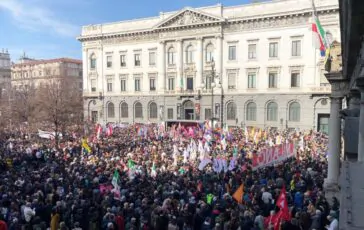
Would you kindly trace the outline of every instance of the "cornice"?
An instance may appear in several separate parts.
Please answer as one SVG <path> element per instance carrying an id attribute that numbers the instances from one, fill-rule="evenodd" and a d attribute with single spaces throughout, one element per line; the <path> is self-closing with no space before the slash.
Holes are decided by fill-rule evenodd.
<path id="1" fill-rule="evenodd" d="M 100 40 L 116 39 L 125 40 L 141 40 L 149 38 L 150 39 L 158 39 L 160 33 L 166 32 L 177 31 L 182 31 L 188 29 L 197 29 L 201 28 L 221 26 L 224 31 L 232 25 L 240 24 L 244 24 L 248 25 L 251 24 L 254 26 L 248 26 L 243 28 L 250 29 L 257 29 L 282 26 L 275 24 L 277 20 L 300 18 L 304 17 L 307 18 L 312 14 L 312 10 L 306 10 L 296 11 L 292 11 L 288 13 L 283 13 L 240 18 L 231 19 L 224 21 L 211 21 L 203 23 L 196 24 L 175 26 L 158 28 L 151 28 L 150 30 L 132 31 L 123 32 L 115 33 L 102 33 L 90 35 L 80 36 L 76 38 L 81 42 L 93 41 Z M 318 14 L 323 15 L 338 12 L 340 8 L 336 7 L 327 7 L 323 9 L 318 10 Z M 265 22 L 266 25 L 262 27 L 258 26 L 264 24 L 260 22 Z M 294 25 L 298 23 L 293 23 Z"/>

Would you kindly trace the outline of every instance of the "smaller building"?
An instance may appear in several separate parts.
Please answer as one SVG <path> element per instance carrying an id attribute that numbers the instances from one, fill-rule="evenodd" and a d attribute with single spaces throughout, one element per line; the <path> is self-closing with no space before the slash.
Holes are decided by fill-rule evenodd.
<path id="1" fill-rule="evenodd" d="M 11 70 L 11 84 L 14 89 L 21 89 L 31 87 L 37 87 L 42 84 L 64 77 L 69 77 L 73 78 L 78 81 L 81 89 L 82 89 L 82 61 L 80 60 L 68 58 L 62 58 L 42 60 L 38 60 L 27 58 L 24 54 L 19 60 L 17 64 L 12 65 Z"/>
<path id="2" fill-rule="evenodd" d="M 1 89 L 6 88 L 9 83 L 10 83 L 11 75 L 11 62 L 10 55 L 7 49 L 2 49 L 0 52 L 0 87 Z"/>

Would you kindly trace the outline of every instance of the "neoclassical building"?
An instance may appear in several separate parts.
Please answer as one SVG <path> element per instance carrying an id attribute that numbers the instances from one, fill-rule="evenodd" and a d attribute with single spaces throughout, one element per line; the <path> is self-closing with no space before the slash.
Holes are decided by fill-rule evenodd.
<path id="1" fill-rule="evenodd" d="M 313 129 L 327 131 L 330 108 L 329 94 L 331 89 L 323 73 L 323 61 L 319 53 L 313 46 L 311 27 L 312 17 L 312 4 L 306 0 L 276 0 L 267 2 L 228 7 L 217 5 L 199 8 L 187 8 L 174 12 L 164 12 L 155 17 L 103 24 L 84 26 L 78 40 L 82 42 L 83 62 L 83 88 L 85 117 L 101 123 L 115 122 L 128 123 L 141 123 L 145 122 L 205 120 L 212 117 L 221 123 L 230 126 L 255 126 L 259 127 Z M 333 39 L 340 43 L 339 9 L 337 0 L 314 0 L 322 26 L 332 34 Z"/>

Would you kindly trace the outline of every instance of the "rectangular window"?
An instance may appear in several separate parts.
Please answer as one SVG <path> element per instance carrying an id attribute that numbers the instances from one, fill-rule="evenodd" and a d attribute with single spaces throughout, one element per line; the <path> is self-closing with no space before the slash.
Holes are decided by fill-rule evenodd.
<path id="1" fill-rule="evenodd" d="M 175 89 L 175 78 L 174 77 L 170 77 L 169 79 L 168 77 L 168 90 L 172 90 L 171 91 Z"/>
<path id="2" fill-rule="evenodd" d="M 126 79 L 122 79 L 120 80 L 121 86 L 120 84 L 121 87 L 121 91 L 124 92 L 126 91 Z"/>
<path id="3" fill-rule="evenodd" d="M 150 91 L 155 91 L 156 89 L 156 79 L 155 78 L 151 78 L 149 79 Z"/>
<path id="4" fill-rule="evenodd" d="M 175 63 L 175 53 L 173 49 L 174 48 L 170 48 L 170 52 L 169 50 L 167 54 L 168 60 L 168 65 L 174 65 Z"/>
<path id="5" fill-rule="evenodd" d="M 134 54 L 134 66 L 141 66 L 140 54 Z"/>
<path id="6" fill-rule="evenodd" d="M 248 87 L 249 89 L 253 89 L 256 88 L 256 73 L 248 73 Z"/>
<path id="7" fill-rule="evenodd" d="M 193 86 L 193 77 L 187 77 L 187 81 L 186 79 L 187 85 L 187 90 L 193 90 L 194 89 Z"/>
<path id="8" fill-rule="evenodd" d="M 136 78 L 134 81 L 135 85 L 135 91 L 137 92 L 141 91 L 140 78 Z"/>
<path id="9" fill-rule="evenodd" d="M 111 68 L 112 66 L 112 56 L 107 56 L 107 68 Z"/>
<path id="10" fill-rule="evenodd" d="M 205 85 L 206 89 L 211 89 L 211 86 L 212 80 L 211 76 L 207 76 L 209 77 L 206 77 L 206 87 Z"/>
<path id="11" fill-rule="evenodd" d="M 173 117 L 173 108 L 168 108 L 167 111 L 167 118 L 169 119 L 173 119 L 174 115 Z"/>
<path id="12" fill-rule="evenodd" d="M 122 67 L 126 67 L 126 55 L 124 54 L 122 55 L 120 55 L 120 66 Z"/>
<path id="13" fill-rule="evenodd" d="M 292 72 L 294 73 L 291 73 L 291 87 L 294 88 L 300 87 L 300 73 L 296 72 Z"/>
<path id="14" fill-rule="evenodd" d="M 228 89 L 235 89 L 236 87 L 236 73 L 229 73 L 228 76 Z"/>
<path id="15" fill-rule="evenodd" d="M 96 90 L 96 79 L 91 79 L 91 92 L 96 92 L 97 88 Z"/>
<path id="16" fill-rule="evenodd" d="M 271 88 L 277 88 L 277 73 L 273 72 L 270 72 L 269 75 L 269 82 L 268 87 Z"/>
<path id="17" fill-rule="evenodd" d="M 95 69 L 96 67 L 96 58 L 92 57 L 90 60 L 90 67 L 91 69 Z"/>
<path id="18" fill-rule="evenodd" d="M 272 58 L 277 58 L 278 56 L 278 42 L 272 42 L 270 43 L 269 44 L 269 57 Z"/>
<path id="19" fill-rule="evenodd" d="M 107 79 L 107 90 L 108 92 L 112 92 L 112 79 Z"/>
<path id="20" fill-rule="evenodd" d="M 151 66 L 155 66 L 156 64 L 156 53 L 154 52 L 150 52 L 149 55 L 149 65 Z"/>
<path id="21" fill-rule="evenodd" d="M 294 40 L 296 41 L 292 41 L 292 56 L 297 57 L 297 56 L 301 56 L 301 41 L 299 40 Z"/>
<path id="22" fill-rule="evenodd" d="M 207 120 L 211 119 L 211 108 L 205 108 L 205 120 Z"/>
<path id="23" fill-rule="evenodd" d="M 256 59 L 256 44 L 249 44 L 248 47 L 248 59 L 251 60 Z"/>
<path id="24" fill-rule="evenodd" d="M 229 46 L 228 60 L 236 60 L 236 46 Z"/>

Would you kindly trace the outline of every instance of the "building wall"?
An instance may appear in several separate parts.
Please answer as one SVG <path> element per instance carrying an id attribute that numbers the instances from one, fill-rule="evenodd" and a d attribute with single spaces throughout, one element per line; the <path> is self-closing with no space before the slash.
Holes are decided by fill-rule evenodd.
<path id="1" fill-rule="evenodd" d="M 10 82 L 11 71 L 10 70 L 11 64 L 10 55 L 7 50 L 2 49 L 2 50 L 0 53 L 0 89 L 6 88 Z"/>
<path id="2" fill-rule="evenodd" d="M 313 49 L 311 28 L 312 10 L 307 1 L 299 0 L 283 1 L 294 8 L 291 12 L 283 12 L 282 1 L 254 4 L 232 7 L 224 7 L 220 5 L 195 9 L 187 8 L 177 12 L 163 13 L 158 17 L 84 27 L 80 38 L 83 48 L 83 87 L 85 102 L 85 116 L 90 118 L 97 113 L 97 122 L 105 123 L 110 122 L 158 122 L 164 120 L 184 119 L 177 112 L 184 112 L 180 109 L 188 99 L 200 107 L 199 120 L 205 120 L 205 109 L 212 108 L 211 89 L 202 89 L 203 84 L 212 74 L 212 64 L 206 61 L 207 50 L 210 43 L 213 47 L 215 81 L 220 87 L 213 89 L 214 96 L 213 105 L 219 106 L 221 113 L 214 109 L 214 116 L 231 126 L 249 126 L 308 129 L 317 127 L 318 114 L 329 114 L 328 104 L 322 106 L 316 101 L 325 99 L 330 90 L 323 76 L 323 61 L 318 50 Z M 324 0 L 316 4 L 323 27 L 332 33 L 335 40 L 340 42 L 338 6 L 334 0 Z M 300 106 L 299 121 L 289 121 L 289 108 L 292 102 L 298 102 Z M 272 121 L 267 120 L 268 115 L 267 106 L 272 100 L 278 104 L 277 118 Z M 256 121 L 249 121 L 246 116 L 248 102 L 256 102 Z M 156 102 L 158 109 L 158 117 L 152 119 L 148 117 L 150 102 Z M 134 106 L 137 101 L 143 105 L 143 118 L 135 118 Z M 276 58 L 269 57 L 270 43 L 278 42 L 278 54 Z M 125 101 L 128 105 L 129 113 L 127 118 L 121 117 L 120 104 Z M 236 117 L 227 116 L 229 102 L 234 102 L 236 106 Z M 269 73 L 277 73 L 277 87 L 269 87 Z M 300 41 L 300 55 L 292 56 L 293 41 Z M 168 51 L 172 46 L 175 51 L 175 62 L 172 66 L 168 61 Z M 295 87 L 291 85 L 291 73 L 299 73 L 299 86 Z M 186 63 L 188 46 L 192 47 L 194 59 L 193 64 Z M 248 75 L 256 74 L 256 87 L 248 87 Z M 256 45 L 256 59 L 249 58 L 249 47 L 252 43 Z M 236 46 L 236 60 L 229 60 L 229 50 L 231 46 Z M 134 54 L 141 54 L 141 67 L 134 67 Z M 149 65 L 149 55 L 152 51 L 156 53 L 156 62 L 154 66 Z M 193 90 L 186 90 L 188 76 L 193 76 Z M 150 77 L 156 78 L 156 90 L 150 91 Z M 135 78 L 141 78 L 141 91 L 135 91 Z M 126 67 L 120 67 L 120 55 L 126 55 Z M 168 84 L 170 77 L 174 78 L 175 87 L 171 90 Z M 121 92 L 121 79 L 126 79 L 126 90 Z M 107 108 L 111 101 L 116 111 L 110 115 L 112 111 Z M 96 59 L 96 67 L 91 69 L 91 59 Z M 173 117 L 168 117 L 168 109 L 173 109 Z M 112 67 L 107 67 L 107 59 L 112 60 Z M 254 12 L 250 19 L 245 12 Z M 235 75 L 235 82 L 230 76 Z"/>

